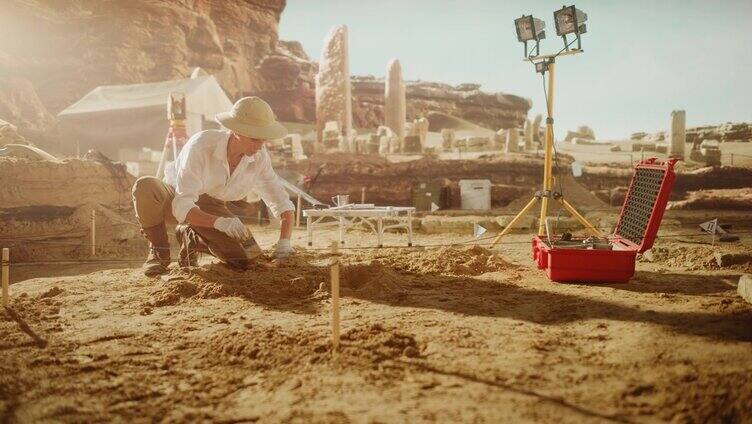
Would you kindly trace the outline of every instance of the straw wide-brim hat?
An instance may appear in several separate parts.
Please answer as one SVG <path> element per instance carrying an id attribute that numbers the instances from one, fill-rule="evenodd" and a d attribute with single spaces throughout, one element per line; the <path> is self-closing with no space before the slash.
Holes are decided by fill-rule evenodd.
<path id="1" fill-rule="evenodd" d="M 241 135 L 248 137 L 257 139 L 270 140 L 279 139 L 286 136 L 288 132 L 286 128 L 276 120 L 274 113 L 269 105 L 265 101 L 258 97 L 245 97 L 238 100 L 230 111 L 217 114 L 215 119 L 223 126 Z"/>

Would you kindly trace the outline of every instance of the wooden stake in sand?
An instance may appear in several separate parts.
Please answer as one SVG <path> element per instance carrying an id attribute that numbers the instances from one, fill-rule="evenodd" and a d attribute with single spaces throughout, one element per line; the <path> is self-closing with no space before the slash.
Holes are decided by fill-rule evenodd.
<path id="1" fill-rule="evenodd" d="M 1 264 L 2 268 L 2 305 L 6 308 L 9 304 L 9 248 L 2 248 L 2 260 Z"/>
<path id="2" fill-rule="evenodd" d="M 331 285 L 332 307 L 332 343 L 334 351 L 338 350 L 340 337 L 340 300 L 339 296 L 340 286 L 340 267 L 337 241 L 332 241 L 332 245 L 331 245 L 333 257 L 331 267 Z"/>
<path id="3" fill-rule="evenodd" d="M 91 255 L 94 256 L 96 255 L 96 211 L 92 209 L 91 218 Z"/>
<path id="4" fill-rule="evenodd" d="M 302 199 L 300 195 L 297 196 L 296 218 L 296 228 L 299 228 L 300 226 L 302 203 Z"/>

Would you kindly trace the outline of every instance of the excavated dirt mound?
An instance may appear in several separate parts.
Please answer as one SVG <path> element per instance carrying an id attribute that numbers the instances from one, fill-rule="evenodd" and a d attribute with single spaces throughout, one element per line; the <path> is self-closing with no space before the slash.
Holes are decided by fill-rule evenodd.
<path id="1" fill-rule="evenodd" d="M 571 175 L 566 174 L 564 175 L 556 175 L 560 182 L 555 182 L 554 186 L 554 190 L 563 194 L 564 198 L 577 209 L 580 211 L 591 211 L 607 209 L 608 205 L 600 199 Z M 523 209 L 533 196 L 535 192 L 541 190 L 536 183 L 536 188 L 528 194 L 521 196 L 507 205 L 503 210 L 509 213 L 516 213 Z M 560 211 L 563 216 L 568 216 L 568 212 L 562 208 L 558 202 L 554 201 L 549 201 L 549 215 L 557 213 Z M 539 214 L 540 209 L 539 204 L 531 209 L 530 214 Z M 568 172 L 567 166 L 564 166 L 565 172 Z"/>
<path id="2" fill-rule="evenodd" d="M 313 264 L 310 259 L 302 254 L 284 266 L 259 266 L 244 272 L 234 270 L 222 264 L 211 264 L 206 266 L 183 269 L 173 269 L 170 274 L 163 278 L 152 293 L 151 300 L 145 307 L 158 307 L 178 304 L 189 299 L 215 299 L 227 297 L 235 297 L 266 302 L 284 302 L 297 299 L 303 300 L 313 295 L 321 285 L 329 281 L 328 269 L 321 264 Z"/>
<path id="3" fill-rule="evenodd" d="M 236 297 L 272 304 L 294 302 L 311 307 L 309 303 L 324 296 L 328 297 L 330 278 L 330 258 L 318 258 L 311 254 L 302 252 L 281 265 L 276 264 L 259 266 L 244 272 L 237 271 L 220 264 L 184 269 L 174 269 L 157 284 L 151 295 L 151 299 L 144 307 L 147 314 L 153 307 L 172 306 L 191 299 L 215 299 L 227 297 Z M 517 268 L 489 250 L 479 246 L 466 247 L 446 247 L 430 249 L 392 249 L 355 251 L 342 257 L 340 278 L 342 294 L 373 300 L 398 298 L 404 295 L 411 280 L 410 274 L 422 274 L 456 276 L 476 276 L 486 273 L 513 270 Z"/>
<path id="4" fill-rule="evenodd" d="M 669 203 L 668 209 L 712 209 L 735 210 L 741 210 L 752 211 L 752 188 L 744 188 L 742 189 L 724 189 L 712 190 L 692 191 L 688 193 L 686 199 Z"/>
<path id="5" fill-rule="evenodd" d="M 674 268 L 681 268 L 691 270 L 716 270 L 725 269 L 752 272 L 752 263 L 748 261 L 744 262 L 724 264 L 724 266 L 720 266 L 716 258 L 725 255 L 736 255 L 749 253 L 740 243 L 723 243 L 716 240 L 716 246 L 710 245 L 710 235 L 706 244 L 689 244 L 674 242 L 659 242 L 647 253 L 640 257 L 640 262 L 651 262 Z"/>
<path id="6" fill-rule="evenodd" d="M 496 272 L 516 269 L 517 267 L 510 264 L 493 252 L 481 246 L 473 246 L 469 247 L 443 247 L 423 250 L 409 249 L 392 249 L 379 255 L 374 259 L 373 253 L 353 254 L 353 260 L 374 261 L 400 272 L 405 272 L 417 274 L 439 274 L 453 276 L 475 276 L 491 272 Z"/>

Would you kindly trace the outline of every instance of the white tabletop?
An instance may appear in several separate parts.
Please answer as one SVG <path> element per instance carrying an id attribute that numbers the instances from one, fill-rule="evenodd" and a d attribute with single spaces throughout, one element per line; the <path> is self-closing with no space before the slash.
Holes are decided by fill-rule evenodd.
<path id="1" fill-rule="evenodd" d="M 314 217 L 327 216 L 338 217 L 342 216 L 347 217 L 384 217 L 393 216 L 403 212 L 413 212 L 417 209 L 413 207 L 385 206 L 381 207 L 377 206 L 359 207 L 356 205 L 348 205 L 348 206 L 324 209 L 307 209 L 302 211 L 304 217 Z"/>

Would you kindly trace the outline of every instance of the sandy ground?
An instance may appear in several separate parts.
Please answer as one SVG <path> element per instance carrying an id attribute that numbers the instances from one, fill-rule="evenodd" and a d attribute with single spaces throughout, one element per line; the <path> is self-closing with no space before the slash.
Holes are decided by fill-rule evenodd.
<path id="1" fill-rule="evenodd" d="M 750 422 L 752 418 L 752 307 L 736 295 L 734 284 L 749 265 L 720 270 L 707 258 L 713 247 L 680 236 L 659 241 L 653 261 L 639 260 L 637 276 L 628 284 L 592 285 L 550 283 L 528 258 L 529 235 L 511 234 L 497 252 L 479 246 L 343 250 L 342 347 L 338 354 L 331 353 L 329 339 L 330 295 L 327 245 L 332 233 L 319 233 L 313 250 L 302 250 L 288 262 L 239 274 L 215 263 L 188 270 L 175 269 L 163 280 L 149 280 L 128 262 L 113 270 L 113 264 L 51 265 L 41 269 L 13 268 L 18 283 L 11 285 L 12 305 L 0 319 L 0 422 L 449 422 Z M 470 240 L 468 235 L 417 236 L 415 244 L 430 245 Z M 355 232 L 347 235 L 347 247 L 373 244 L 367 233 Z M 263 247 L 274 243 L 273 231 L 256 232 Z M 721 248 L 748 252 L 752 241 L 746 234 L 741 246 Z M 389 234 L 387 244 L 402 245 L 405 238 Z M 302 246 L 302 233 L 296 233 L 297 244 Z"/>

